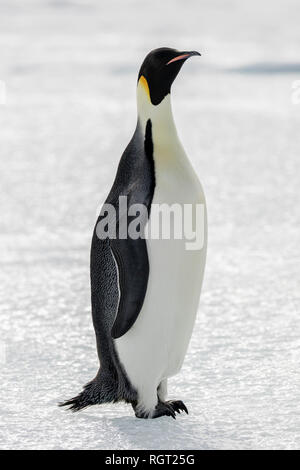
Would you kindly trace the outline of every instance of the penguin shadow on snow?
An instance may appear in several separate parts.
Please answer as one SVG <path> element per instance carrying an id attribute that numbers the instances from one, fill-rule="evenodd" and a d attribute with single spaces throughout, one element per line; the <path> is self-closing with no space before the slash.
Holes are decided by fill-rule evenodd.
<path id="1" fill-rule="evenodd" d="M 175 420 L 166 416 L 155 419 L 138 419 L 133 416 L 123 416 L 110 418 L 108 415 L 97 416 L 86 413 L 86 414 L 81 413 L 80 419 L 88 423 L 97 422 L 99 427 L 103 426 L 115 431 L 121 437 L 124 444 L 124 448 L 128 446 L 132 448 L 151 449 L 175 449 L 179 447 L 187 449 L 195 448 L 195 437 L 191 431 L 191 418 L 183 414 L 182 416 L 178 415 Z"/>

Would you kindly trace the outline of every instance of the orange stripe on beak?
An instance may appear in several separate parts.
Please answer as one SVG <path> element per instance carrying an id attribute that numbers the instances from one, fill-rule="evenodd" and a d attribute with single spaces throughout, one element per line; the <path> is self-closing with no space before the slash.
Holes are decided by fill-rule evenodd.
<path id="1" fill-rule="evenodd" d="M 166 66 L 167 65 L 176 61 L 181 60 L 189 56 L 191 54 L 183 54 L 181 55 L 180 55 L 172 59 L 168 62 L 167 62 Z"/>

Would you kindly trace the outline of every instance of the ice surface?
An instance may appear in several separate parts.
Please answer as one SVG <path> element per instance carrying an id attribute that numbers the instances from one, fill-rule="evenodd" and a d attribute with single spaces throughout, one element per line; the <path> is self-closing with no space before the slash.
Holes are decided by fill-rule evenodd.
<path id="1" fill-rule="evenodd" d="M 299 79 L 299 4 L 298 0 L 278 1 L 150 1 L 4 1 L 0 4 L 1 79 L 7 83 L 7 104 L 0 106 L 1 192 L 0 244 L 1 250 L 0 297 L 1 319 L 0 368 L 1 372 L 0 447 L 4 449 L 209 449 L 300 448 L 299 405 L 300 401 L 299 242 L 300 105 L 292 105 L 292 81 Z M 206 190 L 209 219 L 209 248 L 206 274 L 198 317 L 191 344 L 181 373 L 170 380 L 170 397 L 184 400 L 190 411 L 190 415 L 146 421 L 135 419 L 130 407 L 124 404 L 91 408 L 79 414 L 72 414 L 57 408 L 58 401 L 71 397 L 97 372 L 97 360 L 89 297 L 89 243 L 98 208 L 111 184 L 121 153 L 135 128 L 135 86 L 138 67 L 147 51 L 162 45 L 198 50 L 203 54 L 185 65 L 173 88 L 174 111 L 179 133 Z"/>

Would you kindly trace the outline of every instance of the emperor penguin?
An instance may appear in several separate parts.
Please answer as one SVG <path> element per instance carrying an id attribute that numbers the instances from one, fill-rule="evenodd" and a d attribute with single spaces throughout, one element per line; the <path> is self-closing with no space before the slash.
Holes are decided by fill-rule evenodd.
<path id="1" fill-rule="evenodd" d="M 207 240 L 207 222 L 205 198 L 202 187 L 178 137 L 171 109 L 171 86 L 185 61 L 191 57 L 201 55 L 195 51 L 179 51 L 171 48 L 163 47 L 151 51 L 146 57 L 140 69 L 137 84 L 137 124 L 134 134 L 121 158 L 114 182 L 105 203 L 115 209 L 117 229 L 125 219 L 128 225 L 133 220 L 130 210 L 136 204 L 146 207 L 147 213 L 140 225 L 141 231 L 144 235 L 148 227 L 155 223 L 153 207 L 164 204 L 197 205 L 204 207 L 202 221 L 203 243 L 198 250 L 188 250 L 185 238 L 165 240 L 158 237 L 121 237 L 118 230 L 114 236 L 100 237 L 97 230 L 105 215 L 102 209 L 96 223 L 92 239 L 90 261 L 92 315 L 100 367 L 94 379 L 86 385 L 79 395 L 61 404 L 69 406 L 72 411 L 77 411 L 91 405 L 122 401 L 130 403 L 137 418 L 157 418 L 165 415 L 173 417 L 182 411 L 189 412 L 182 400 L 167 400 L 167 380 L 181 369 L 191 336 L 197 312 L 205 265 Z M 127 198 L 127 208 L 120 212 L 120 196 Z"/>

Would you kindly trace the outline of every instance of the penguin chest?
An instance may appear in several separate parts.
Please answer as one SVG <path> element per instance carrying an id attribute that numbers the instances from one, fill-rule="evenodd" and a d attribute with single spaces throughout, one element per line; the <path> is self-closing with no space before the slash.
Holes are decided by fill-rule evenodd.
<path id="1" fill-rule="evenodd" d="M 168 377 L 174 375 L 180 369 L 191 337 L 196 315 L 204 270 L 206 250 L 206 211 L 200 212 L 203 216 L 200 220 L 193 221 L 203 225 L 204 246 L 199 250 L 187 250 L 188 242 L 184 235 L 185 229 L 185 210 L 189 205 L 195 220 L 197 204 L 204 206 L 205 202 L 201 187 L 195 175 L 181 166 L 173 168 L 176 171 L 156 171 L 156 188 L 154 194 L 149 224 L 152 233 L 153 225 L 155 235 L 160 231 L 160 236 L 157 240 L 151 235 L 147 241 L 150 270 L 148 287 L 143 312 L 146 326 L 151 332 L 151 324 L 156 348 L 161 349 L 161 355 L 164 359 L 163 376 Z M 157 218 L 156 208 L 161 208 L 161 219 Z M 181 238 L 176 238 L 180 233 L 175 233 L 182 225 Z M 166 206 L 166 211 L 162 210 Z"/>

